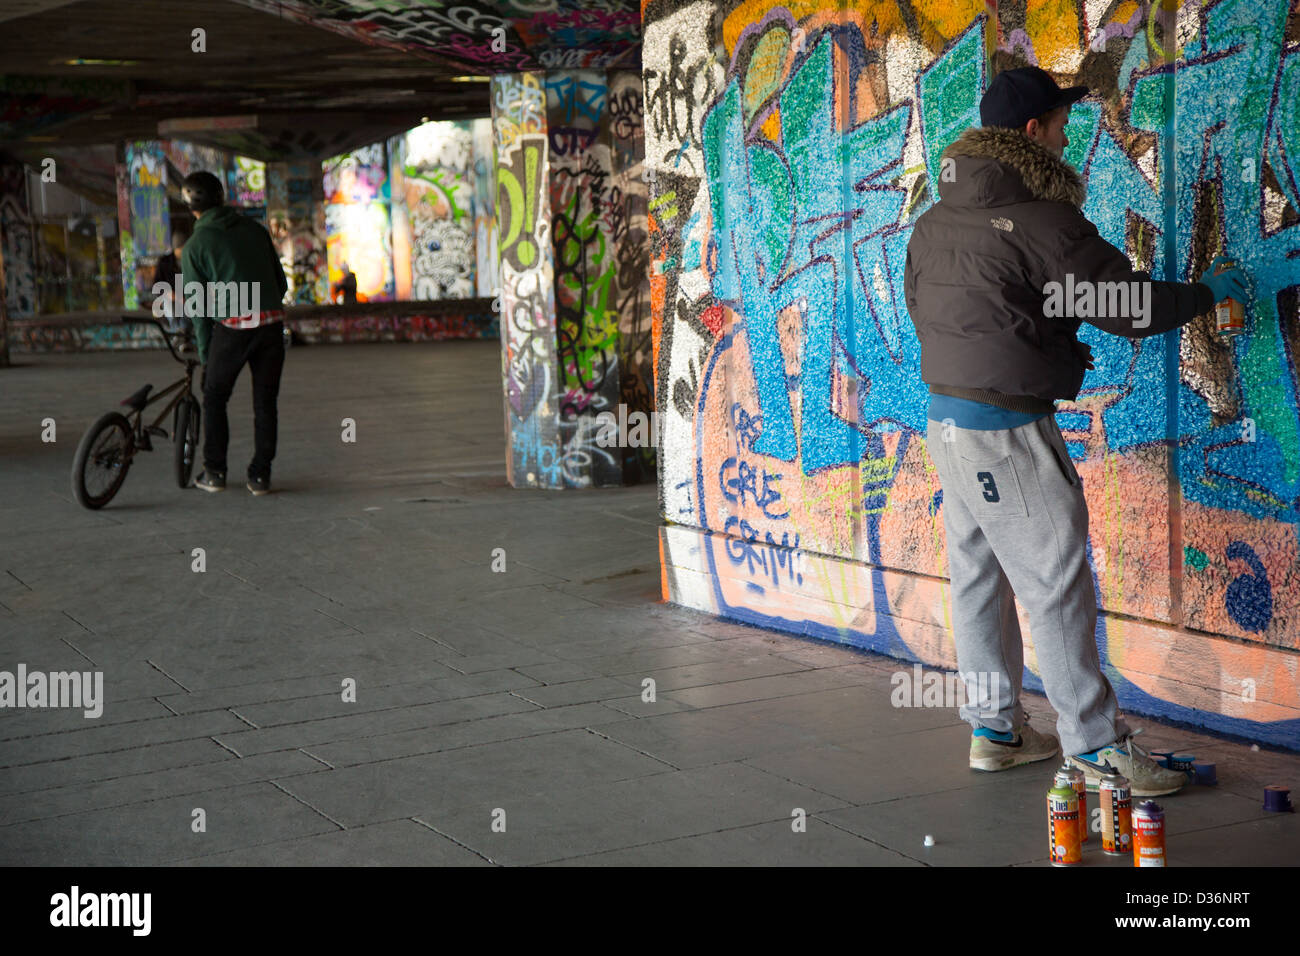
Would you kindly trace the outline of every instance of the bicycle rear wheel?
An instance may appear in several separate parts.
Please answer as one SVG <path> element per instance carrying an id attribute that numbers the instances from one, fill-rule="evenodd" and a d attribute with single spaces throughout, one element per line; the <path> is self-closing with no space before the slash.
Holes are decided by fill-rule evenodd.
<path id="1" fill-rule="evenodd" d="M 175 476 L 179 487 L 183 489 L 189 487 L 199 446 L 201 409 L 197 401 L 191 397 L 181 401 L 177 407 L 177 414 L 173 438 L 174 442 L 174 456 Z"/>
<path id="2" fill-rule="evenodd" d="M 130 424 L 126 417 L 117 412 L 109 412 L 104 415 L 86 432 L 78 446 L 73 465 L 72 484 L 74 495 L 79 504 L 89 509 L 99 509 L 111 501 L 120 488 L 130 467 L 134 450 L 134 440 Z"/>

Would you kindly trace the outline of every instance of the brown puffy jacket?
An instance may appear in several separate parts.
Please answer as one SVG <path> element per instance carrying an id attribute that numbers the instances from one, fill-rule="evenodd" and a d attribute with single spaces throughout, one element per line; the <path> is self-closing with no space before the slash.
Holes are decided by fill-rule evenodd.
<path id="1" fill-rule="evenodd" d="M 1126 255 L 1103 239 L 1081 210 L 1086 190 L 1076 170 L 1015 129 L 969 128 L 944 152 L 939 185 L 940 201 L 919 217 L 909 242 L 905 271 L 905 296 L 921 347 L 921 374 L 932 390 L 1028 411 L 1050 409 L 1050 399 L 1076 399 L 1091 353 L 1075 336 L 1083 320 L 1113 334 L 1139 339 L 1180 327 L 1213 308 L 1213 295 L 1206 285 L 1153 281 L 1146 272 L 1135 271 Z M 1079 282 L 1091 282 L 1098 290 L 1090 317 L 1047 314 L 1065 295 L 1049 295 L 1050 283 L 1061 283 L 1060 290 L 1080 289 Z M 1099 284 L 1148 282 L 1145 318 L 1138 318 L 1135 298 L 1126 311 L 1117 293 L 1139 290 Z"/>

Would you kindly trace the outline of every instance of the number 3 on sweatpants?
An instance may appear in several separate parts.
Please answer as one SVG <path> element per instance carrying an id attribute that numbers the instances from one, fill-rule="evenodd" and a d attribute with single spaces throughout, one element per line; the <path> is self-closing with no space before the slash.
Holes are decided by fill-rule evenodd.
<path id="1" fill-rule="evenodd" d="M 989 517 L 1026 517 L 1027 512 L 1017 474 L 1012 458 L 1008 456 L 996 462 L 973 462 L 962 459 L 962 464 L 967 477 L 967 486 L 970 491 L 971 509 L 975 515 Z"/>
<path id="2" fill-rule="evenodd" d="M 984 500 L 991 502 L 998 502 L 1000 498 L 995 479 L 991 472 L 985 471 L 977 473 L 976 477 L 984 487 Z"/>

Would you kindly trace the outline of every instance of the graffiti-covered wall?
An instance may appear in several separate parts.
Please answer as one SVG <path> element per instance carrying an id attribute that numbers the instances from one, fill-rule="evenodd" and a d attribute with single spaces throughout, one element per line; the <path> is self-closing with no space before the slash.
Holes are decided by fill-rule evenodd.
<path id="1" fill-rule="evenodd" d="M 324 161 L 325 218 L 330 292 L 343 279 L 345 266 L 356 278 L 358 301 L 390 301 L 395 297 L 390 210 L 390 184 L 386 144 L 376 143 Z"/>
<path id="2" fill-rule="evenodd" d="M 38 305 L 37 296 L 36 259 L 33 224 L 30 213 L 26 168 L 20 163 L 2 163 L 0 167 L 0 260 L 3 264 L 7 313 L 11 320 L 35 315 Z"/>
<path id="3" fill-rule="evenodd" d="M 639 78 L 590 70 L 494 77 L 492 91 L 498 186 L 497 217 L 502 264 L 503 318 L 511 482 L 546 487 L 610 486 L 637 480 L 654 462 L 648 443 L 628 443 L 602 430 L 609 418 L 625 423 L 634 411 L 646 416 L 652 411 L 644 364 L 627 370 L 632 380 L 626 395 L 622 386 L 624 352 L 648 360 L 644 331 L 649 322 L 645 270 L 645 186 L 640 176 L 644 143 L 631 126 L 640 110 Z"/>
<path id="4" fill-rule="evenodd" d="M 1159 278 L 1189 282 L 1220 252 L 1239 260 L 1256 283 L 1250 334 L 1225 340 L 1204 317 L 1170 335 L 1131 341 L 1084 325 L 1079 334 L 1096 356 L 1077 402 L 1059 403 L 1057 418 L 1083 481 L 1091 515 L 1090 552 L 1102 614 L 1096 638 L 1122 706 L 1300 748 L 1300 419 L 1297 408 L 1300 277 L 1300 5 L 1295 0 L 1159 3 L 780 3 L 699 1 L 645 6 L 644 80 L 657 398 L 663 419 L 660 476 L 666 590 L 670 599 L 727 616 L 954 667 L 940 486 L 923 441 L 928 394 L 919 374 L 919 345 L 903 300 L 903 268 L 911 224 L 934 201 L 939 153 L 978 118 L 979 97 L 996 70 L 1033 63 L 1095 92 L 1071 112 L 1066 157 L 1088 181 L 1087 215 L 1109 241 Z M 1022 615 L 1029 671 L 1033 672 L 1032 628 Z"/>

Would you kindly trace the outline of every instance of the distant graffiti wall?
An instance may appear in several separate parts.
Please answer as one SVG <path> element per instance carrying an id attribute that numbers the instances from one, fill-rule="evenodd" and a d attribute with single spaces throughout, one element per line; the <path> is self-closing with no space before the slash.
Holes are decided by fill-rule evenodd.
<path id="1" fill-rule="evenodd" d="M 423 342 L 474 339 L 496 339 L 499 334 L 497 317 L 489 299 L 468 299 L 446 304 L 436 309 L 422 306 L 413 312 L 414 304 L 399 310 L 379 312 L 360 306 L 350 310 L 337 306 L 330 307 L 329 313 L 302 317 L 291 317 L 286 323 L 293 333 L 295 343 L 316 344 L 387 342 Z M 385 306 L 401 306 L 403 303 L 386 303 Z"/>
<path id="2" fill-rule="evenodd" d="M 38 307 L 34 232 L 30 212 L 25 168 L 19 163 L 0 164 L 0 249 L 4 272 L 6 305 L 9 318 L 14 319 L 34 315 Z"/>
<path id="3" fill-rule="evenodd" d="M 1009 3 L 701 2 L 647 5 L 644 52 L 644 117 L 657 403 L 663 420 L 660 477 L 665 585 L 670 599 L 731 617 L 953 667 L 941 489 L 923 440 L 928 395 L 919 373 L 919 344 L 902 298 L 903 265 L 912 223 L 935 200 L 939 153 L 978 118 L 978 100 L 996 70 L 1033 62 L 1095 92 L 1071 112 L 1066 157 L 1088 180 L 1086 213 L 1106 238 L 1159 278 L 1188 282 L 1221 252 L 1240 261 L 1256 283 L 1250 334 L 1224 340 L 1205 317 L 1170 335 L 1135 341 L 1081 328 L 1096 358 L 1077 402 L 1059 403 L 1057 417 L 1089 499 L 1091 562 L 1103 611 L 1096 636 L 1103 661 L 1124 707 L 1300 748 L 1300 427 L 1296 349 L 1300 339 L 1300 3 Z M 1024 619 L 1029 686 L 1036 685 L 1031 623 Z"/>
<path id="4" fill-rule="evenodd" d="M 490 299 L 469 299 L 435 304 L 392 302 L 351 306 L 290 306 L 286 311 L 285 325 L 297 345 L 388 342 L 425 342 L 476 339 L 496 339 L 499 335 L 498 320 Z M 130 349 L 166 349 L 166 344 L 156 328 L 145 323 L 103 322 L 91 314 L 16 321 L 10 323 L 8 338 L 12 352 L 39 353 L 95 351 Z"/>
<path id="5" fill-rule="evenodd" d="M 9 331 L 10 349 L 16 353 L 50 353 L 150 349 L 164 349 L 166 345 L 162 336 L 154 326 L 142 323 L 126 324 L 119 323 L 85 324 L 52 321 L 46 322 L 28 321 L 11 324 Z"/>
<path id="6" fill-rule="evenodd" d="M 358 301 L 388 301 L 394 299 L 396 288 L 393 267 L 389 177 L 386 144 L 376 143 L 328 160 L 324 163 L 325 222 L 330 292 L 343 279 L 345 267 L 356 276 Z"/>

